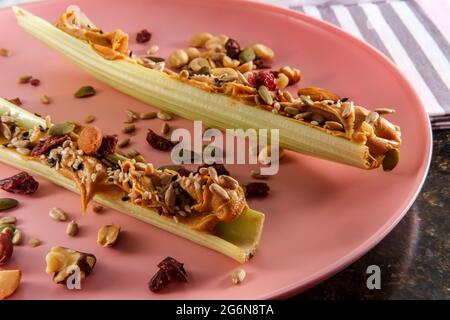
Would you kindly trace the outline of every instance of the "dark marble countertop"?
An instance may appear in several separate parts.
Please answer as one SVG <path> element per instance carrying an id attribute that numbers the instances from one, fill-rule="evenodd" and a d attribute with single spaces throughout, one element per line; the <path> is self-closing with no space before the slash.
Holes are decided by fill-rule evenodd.
<path id="1" fill-rule="evenodd" d="M 433 131 L 434 138 L 432 163 L 426 181 L 417 199 L 407 214 L 388 236 L 367 254 L 344 270 L 326 281 L 291 298 L 301 300 L 334 299 L 450 299 L 450 219 L 449 215 L 450 193 L 450 130 Z M 366 281 L 369 275 L 365 272 L 370 265 L 379 265 L 381 273 L 381 289 L 367 290 Z"/>

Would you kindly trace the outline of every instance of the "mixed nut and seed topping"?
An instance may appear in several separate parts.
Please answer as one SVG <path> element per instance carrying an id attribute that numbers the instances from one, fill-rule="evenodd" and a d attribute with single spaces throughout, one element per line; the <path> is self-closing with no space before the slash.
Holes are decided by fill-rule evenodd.
<path id="1" fill-rule="evenodd" d="M 372 112 L 355 104 L 347 98 L 342 98 L 328 90 L 316 87 L 306 87 L 298 90 L 296 98 L 285 88 L 299 82 L 302 77 L 300 70 L 290 66 L 284 66 L 276 70 L 271 68 L 270 64 L 275 54 L 271 48 L 263 44 L 252 44 L 244 46 L 226 35 L 215 35 L 208 33 L 200 33 L 193 36 L 189 43 L 190 47 L 172 52 L 168 57 L 168 63 L 172 69 L 166 68 L 164 59 L 152 57 L 139 57 L 133 54 L 128 46 L 128 35 L 120 30 L 116 30 L 110 33 L 105 33 L 98 29 L 82 23 L 74 12 L 67 12 L 61 16 L 56 25 L 60 29 L 80 39 L 87 41 L 97 53 L 109 60 L 123 59 L 165 73 L 171 77 L 197 87 L 208 92 L 224 94 L 249 105 L 271 112 L 275 115 L 286 117 L 326 132 L 367 146 L 370 154 L 369 165 L 375 168 L 384 161 L 385 156 L 391 157 L 388 151 L 399 148 L 401 141 L 400 128 L 382 117 L 390 114 L 394 111 L 378 109 Z M 150 40 L 151 34 L 143 30 L 137 37 L 138 43 Z M 385 167 L 390 170 L 395 160 L 390 159 Z"/>
<path id="2" fill-rule="evenodd" d="M 216 224 L 222 221 L 230 222 L 240 215 L 247 207 L 244 190 L 235 179 L 226 174 L 218 173 L 214 166 L 200 168 L 199 172 L 183 175 L 169 168 L 160 170 L 154 168 L 152 164 L 123 157 L 115 153 L 118 140 L 116 135 L 105 135 L 98 127 L 92 126 L 85 127 L 71 122 L 52 125 L 48 116 L 46 126 L 37 126 L 31 129 L 23 129 L 17 125 L 16 119 L 9 113 L 4 113 L 1 117 L 2 134 L 0 137 L 1 147 L 15 149 L 16 152 L 54 168 L 65 176 L 75 181 L 80 190 L 83 212 L 96 193 L 105 190 L 118 192 L 119 196 L 125 201 L 154 210 L 179 222 L 185 223 L 197 230 L 212 232 Z M 0 181 L 0 187 L 13 192 L 32 193 L 37 189 L 38 183 L 25 172 L 8 179 Z M 157 149 L 165 149 L 168 143 L 173 147 L 173 143 L 149 131 L 147 139 Z M 54 220 L 67 221 L 67 216 L 61 209 L 53 208 L 49 214 Z"/>

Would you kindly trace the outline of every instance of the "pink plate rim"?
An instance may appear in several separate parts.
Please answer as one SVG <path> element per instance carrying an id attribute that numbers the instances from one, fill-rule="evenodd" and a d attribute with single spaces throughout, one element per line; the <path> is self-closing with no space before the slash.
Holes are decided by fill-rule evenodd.
<path id="1" fill-rule="evenodd" d="M 367 240 L 356 248 L 339 259 L 321 270 L 316 272 L 305 279 L 294 282 L 291 284 L 268 294 L 256 297 L 255 299 L 284 299 L 312 287 L 334 275 L 360 258 L 381 241 L 400 221 L 411 207 L 419 193 L 425 181 L 430 165 L 432 153 L 432 132 L 428 114 L 414 89 L 409 81 L 401 72 L 394 63 L 387 58 L 377 49 L 368 43 L 364 42 L 330 23 L 309 16 L 301 12 L 254 0 L 215 0 L 234 4 L 238 6 L 243 10 L 268 10 L 287 17 L 304 21 L 328 32 L 334 33 L 343 39 L 364 50 L 375 59 L 385 64 L 391 71 L 393 76 L 395 76 L 407 94 L 415 100 L 415 104 L 420 105 L 420 112 L 418 116 L 424 123 L 426 137 L 426 148 L 424 151 L 424 161 L 418 174 L 421 178 L 412 189 L 414 190 L 390 220 L 389 220 L 375 233 Z M 45 0 L 37 2 L 24 4 L 19 6 L 26 8 L 32 8 L 38 6 L 53 3 L 56 1 Z M 196 0 L 196 4 L 201 3 L 208 3 L 208 0 Z M 0 11 L 12 9 L 10 7 L 0 8 Z M 184 0 L 183 1 L 189 2 L 192 0 Z"/>

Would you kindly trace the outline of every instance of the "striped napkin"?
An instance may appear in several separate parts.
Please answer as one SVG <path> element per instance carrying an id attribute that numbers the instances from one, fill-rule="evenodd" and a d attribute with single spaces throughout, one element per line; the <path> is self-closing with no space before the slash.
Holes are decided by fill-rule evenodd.
<path id="1" fill-rule="evenodd" d="M 380 1 L 330 0 L 326 1 L 314 0 L 276 0 L 266 2 L 287 7 L 333 24 L 345 30 L 355 36 L 369 43 L 379 50 L 395 63 L 413 85 L 421 98 L 429 114 L 434 129 L 450 129 L 450 47 L 449 40 L 445 37 L 450 35 L 450 28 L 448 24 L 446 30 L 439 29 L 427 13 L 421 3 L 426 1 L 400 0 Z M 434 2 L 434 9 L 450 13 L 450 2 L 433 0 L 428 3 Z"/>

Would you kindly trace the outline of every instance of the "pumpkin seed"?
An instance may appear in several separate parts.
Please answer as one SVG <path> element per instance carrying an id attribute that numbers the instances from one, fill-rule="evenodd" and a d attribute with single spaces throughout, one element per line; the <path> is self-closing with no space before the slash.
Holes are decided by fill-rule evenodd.
<path id="1" fill-rule="evenodd" d="M 53 220 L 60 221 L 66 221 L 67 219 L 67 215 L 62 209 L 58 208 L 53 208 L 49 211 L 49 215 Z"/>
<path id="2" fill-rule="evenodd" d="M 157 118 L 164 121 L 168 121 L 172 120 L 172 116 L 169 114 L 165 112 L 161 111 L 160 110 L 157 114 Z"/>
<path id="3" fill-rule="evenodd" d="M 13 225 L 15 224 L 17 220 L 16 217 L 11 216 L 7 216 L 7 217 L 0 218 L 0 225 L 7 224 L 13 224 Z"/>
<path id="4" fill-rule="evenodd" d="M 140 119 L 145 120 L 149 119 L 153 119 L 156 118 L 157 115 L 156 112 L 145 112 L 140 115 Z"/>
<path id="5" fill-rule="evenodd" d="M 259 95 L 266 104 L 271 105 L 273 104 L 273 99 L 271 94 L 269 90 L 266 86 L 263 85 L 258 88 L 258 93 Z"/>
<path id="6" fill-rule="evenodd" d="M 129 134 L 133 133 L 136 129 L 135 125 L 134 124 L 131 124 L 127 125 L 122 128 L 122 132 L 128 134 Z"/>
<path id="7" fill-rule="evenodd" d="M 146 162 L 145 158 L 141 155 L 140 154 L 138 155 L 133 158 L 136 162 L 141 163 L 146 163 Z"/>
<path id="8" fill-rule="evenodd" d="M 390 149 L 385 155 L 382 165 L 384 171 L 390 171 L 394 169 L 398 163 L 400 159 L 400 153 L 398 149 Z"/>
<path id="9" fill-rule="evenodd" d="M 241 51 L 241 52 L 239 55 L 239 60 L 242 62 L 240 63 L 245 63 L 251 61 L 253 61 L 256 57 L 254 50 L 250 47 L 248 47 Z"/>
<path id="10" fill-rule="evenodd" d="M 66 229 L 66 234 L 73 237 L 77 235 L 79 228 L 78 229 L 78 225 L 74 220 L 70 221 Z"/>
<path id="11" fill-rule="evenodd" d="M 96 90 L 91 86 L 83 86 L 74 93 L 74 96 L 77 98 L 84 98 L 88 97 L 93 96 L 96 94 Z"/>
<path id="12" fill-rule="evenodd" d="M 123 148 L 129 145 L 130 141 L 130 139 L 128 138 L 124 139 L 122 139 L 122 140 L 118 142 L 118 146 L 119 148 Z"/>
<path id="13" fill-rule="evenodd" d="M 22 233 L 20 229 L 15 229 L 15 230 L 12 237 L 12 243 L 15 245 L 19 245 L 21 243 L 22 239 Z"/>
<path id="14" fill-rule="evenodd" d="M 14 199 L 10 198 L 0 198 L 0 211 L 7 210 L 15 207 L 18 205 L 18 201 Z"/>
<path id="15" fill-rule="evenodd" d="M 48 129 L 48 134 L 53 136 L 57 136 L 64 135 L 71 133 L 74 129 L 75 128 L 75 124 L 70 122 L 65 122 L 63 123 L 54 125 Z"/>
<path id="16" fill-rule="evenodd" d="M 88 115 L 84 117 L 84 122 L 86 123 L 90 123 L 94 122 L 96 118 L 95 117 L 94 115 Z"/>
<path id="17" fill-rule="evenodd" d="M 314 103 L 309 96 L 301 95 L 300 94 L 300 98 L 302 102 L 308 106 L 313 107 L 314 105 Z"/>

